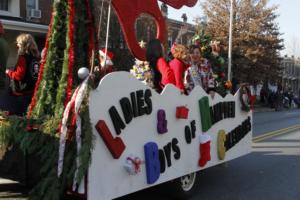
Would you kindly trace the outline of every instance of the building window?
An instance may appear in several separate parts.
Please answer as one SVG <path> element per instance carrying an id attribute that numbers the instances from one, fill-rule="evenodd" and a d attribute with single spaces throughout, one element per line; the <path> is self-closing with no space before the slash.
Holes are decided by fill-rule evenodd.
<path id="1" fill-rule="evenodd" d="M 20 17 L 20 2 L 21 0 L 0 0 L 0 15 L 7 16 Z M 25 0 L 22 0 L 23 1 Z"/>
<path id="2" fill-rule="evenodd" d="M 1 0 L 0 3 L 0 10 L 4 11 L 8 11 L 9 6 L 8 3 L 9 3 L 8 0 Z"/>
<path id="3" fill-rule="evenodd" d="M 27 8 L 28 10 L 35 9 L 37 10 L 38 8 L 38 0 L 29 0 L 25 1 L 27 2 Z"/>

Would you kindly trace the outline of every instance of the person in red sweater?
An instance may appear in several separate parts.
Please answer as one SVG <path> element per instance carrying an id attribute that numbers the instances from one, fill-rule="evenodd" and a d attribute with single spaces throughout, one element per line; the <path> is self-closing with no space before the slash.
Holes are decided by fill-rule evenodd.
<path id="1" fill-rule="evenodd" d="M 185 62 L 187 60 L 188 56 L 188 52 L 185 46 L 181 45 L 178 45 L 174 44 L 171 51 L 174 58 L 169 64 L 174 73 L 176 82 L 176 87 L 182 92 L 180 93 L 185 93 L 184 78 L 185 71 L 187 70 L 188 66 Z"/>
<path id="2" fill-rule="evenodd" d="M 167 84 L 171 84 L 176 85 L 176 82 L 173 70 L 170 67 L 164 58 L 163 47 L 158 39 L 155 39 L 150 41 L 147 48 L 146 55 L 147 60 L 149 63 L 152 74 L 154 88 L 160 93 Z"/>
<path id="3" fill-rule="evenodd" d="M 38 49 L 35 41 L 33 37 L 29 34 L 22 34 L 17 37 L 16 42 L 18 50 L 18 54 L 17 63 L 13 71 L 8 69 L 6 71 L 7 76 L 11 79 L 11 92 L 13 96 L 10 98 L 11 104 L 14 104 L 14 111 L 11 111 L 11 113 L 21 115 L 25 113 L 30 102 L 34 91 L 36 80 L 38 76 L 39 66 L 39 58 L 40 58 Z"/>
<path id="4" fill-rule="evenodd" d="M 36 63 L 36 61 L 39 61 L 39 52 L 35 41 L 33 37 L 29 34 L 22 34 L 17 37 L 16 45 L 17 43 L 18 52 L 18 56 L 17 63 L 14 70 L 11 70 L 7 69 L 6 72 L 7 76 L 12 80 L 19 83 L 18 88 L 12 92 L 15 96 L 32 95 L 35 87 L 36 77 L 37 79 L 39 68 L 39 63 Z"/>

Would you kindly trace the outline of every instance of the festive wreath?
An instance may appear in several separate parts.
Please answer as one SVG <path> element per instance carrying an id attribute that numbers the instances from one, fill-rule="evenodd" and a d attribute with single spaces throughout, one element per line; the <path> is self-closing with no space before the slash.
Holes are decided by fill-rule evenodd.
<path id="1" fill-rule="evenodd" d="M 242 85 L 240 91 L 240 100 L 242 105 L 241 108 L 244 111 L 249 112 L 250 110 L 250 99 L 251 93 L 250 88 L 246 85 Z"/>

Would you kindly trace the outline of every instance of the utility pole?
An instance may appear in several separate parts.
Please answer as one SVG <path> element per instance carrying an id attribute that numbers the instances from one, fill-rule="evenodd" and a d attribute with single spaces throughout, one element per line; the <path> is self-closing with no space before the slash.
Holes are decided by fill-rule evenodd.
<path id="1" fill-rule="evenodd" d="M 230 13 L 230 18 L 229 35 L 229 42 L 228 63 L 228 80 L 231 80 L 232 76 L 231 78 L 232 58 L 232 43 L 233 27 L 233 1 L 235 0 L 231 0 Z"/>

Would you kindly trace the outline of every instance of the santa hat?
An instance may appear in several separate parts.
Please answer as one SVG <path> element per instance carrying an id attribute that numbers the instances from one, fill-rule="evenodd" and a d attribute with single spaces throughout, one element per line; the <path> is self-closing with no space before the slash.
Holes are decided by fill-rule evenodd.
<path id="1" fill-rule="evenodd" d="M 0 34 L 4 34 L 4 30 L 1 20 L 0 21 Z"/>
<path id="2" fill-rule="evenodd" d="M 109 60 L 113 60 L 114 56 L 114 54 L 113 53 L 109 51 L 104 48 L 99 51 L 100 56 L 101 56 L 105 57 L 105 52 L 107 54 L 107 58 L 105 59 Z"/>

